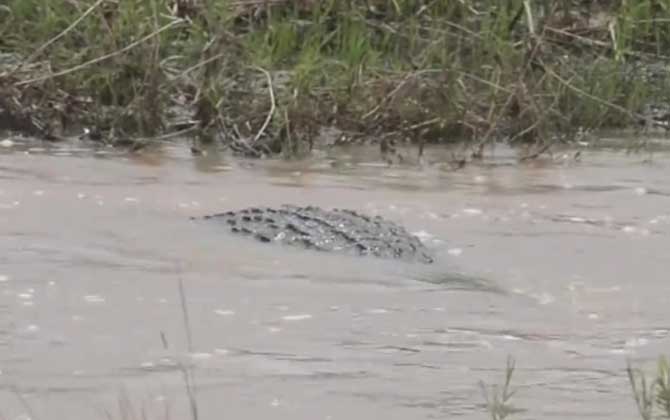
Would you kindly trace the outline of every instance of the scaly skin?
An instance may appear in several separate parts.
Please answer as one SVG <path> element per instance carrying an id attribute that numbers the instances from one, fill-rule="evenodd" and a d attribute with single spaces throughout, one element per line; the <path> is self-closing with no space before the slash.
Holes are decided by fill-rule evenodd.
<path id="1" fill-rule="evenodd" d="M 249 236 L 263 242 L 274 242 L 307 249 L 348 254 L 401 260 L 411 262 L 432 263 L 434 259 L 430 252 L 416 236 L 410 234 L 401 226 L 380 217 L 371 217 L 348 210 L 339 209 L 327 210 L 312 206 L 304 207 L 286 205 L 276 208 L 250 208 L 207 216 L 203 218 L 210 221 L 218 221 L 228 226 L 233 233 Z"/>

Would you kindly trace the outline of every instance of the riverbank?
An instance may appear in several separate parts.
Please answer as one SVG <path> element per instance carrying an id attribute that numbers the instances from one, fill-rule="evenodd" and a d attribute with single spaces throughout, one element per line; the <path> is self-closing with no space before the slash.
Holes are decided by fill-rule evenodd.
<path id="1" fill-rule="evenodd" d="M 72 136 L 137 149 L 167 137 L 189 135 L 193 140 L 192 150 L 197 153 L 203 143 L 217 143 L 246 156 L 302 156 L 314 148 L 354 142 L 377 142 L 383 154 L 393 158 L 397 143 L 445 143 L 464 142 L 469 149 L 467 160 L 480 157 L 488 143 L 532 144 L 529 158 L 542 153 L 556 144 L 582 140 L 585 134 L 597 129 L 665 125 L 668 76 L 662 53 L 670 44 L 670 31 L 661 24 L 670 14 L 651 1 L 590 3 L 586 1 L 538 6 L 519 0 L 504 3 L 485 0 L 470 3 L 452 2 L 367 1 L 354 3 L 338 1 L 215 2 L 211 1 L 136 2 L 107 0 L 49 3 L 33 0 L 11 0 L 0 12 L 0 60 L 0 128 L 55 141 Z"/>

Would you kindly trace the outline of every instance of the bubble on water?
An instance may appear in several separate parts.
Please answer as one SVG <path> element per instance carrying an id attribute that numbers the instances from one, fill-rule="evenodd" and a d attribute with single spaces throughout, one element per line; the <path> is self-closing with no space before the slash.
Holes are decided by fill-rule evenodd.
<path id="1" fill-rule="evenodd" d="M 12 206 L 17 207 L 21 204 L 20 201 L 16 200 L 12 202 Z"/>
<path id="2" fill-rule="evenodd" d="M 88 303 L 96 304 L 99 303 L 103 303 L 105 302 L 105 298 L 99 295 L 87 295 L 82 298 Z"/>
<path id="3" fill-rule="evenodd" d="M 375 308 L 367 311 L 367 313 L 372 314 L 385 314 L 389 312 L 387 309 L 381 308 Z"/>
<path id="4" fill-rule="evenodd" d="M 634 189 L 635 194 L 640 196 L 643 195 L 647 194 L 648 190 L 646 188 L 642 187 L 638 187 Z"/>
<path id="5" fill-rule="evenodd" d="M 33 190 L 33 195 L 38 196 L 42 196 L 46 193 L 45 192 L 44 190 L 35 190 L 34 192 Z"/>
<path id="6" fill-rule="evenodd" d="M 488 178 L 485 176 L 479 175 L 474 177 L 474 182 L 479 183 L 484 183 L 488 181 Z"/>
<path id="7" fill-rule="evenodd" d="M 102 200 L 97 200 L 96 203 L 99 206 L 104 206 L 104 201 Z"/>
<path id="8" fill-rule="evenodd" d="M 54 281 L 50 281 L 46 284 L 48 284 L 48 286 L 55 286 L 56 284 L 56 282 Z"/>
<path id="9" fill-rule="evenodd" d="M 20 299 L 26 300 L 34 298 L 32 293 L 20 293 L 16 296 Z"/>
<path id="10" fill-rule="evenodd" d="M 216 348 L 214 351 L 215 354 L 222 355 L 228 355 L 230 354 L 230 350 L 222 348 Z"/>
<path id="11" fill-rule="evenodd" d="M 589 313 L 588 316 L 588 318 L 592 320 L 596 320 L 600 319 L 600 315 L 596 313 Z"/>
<path id="12" fill-rule="evenodd" d="M 662 338 L 667 337 L 670 332 L 669 330 L 665 329 L 657 329 L 652 331 L 652 335 L 657 338 Z"/>
<path id="13" fill-rule="evenodd" d="M 72 317 L 71 315 L 71 320 L 77 322 L 83 321 L 84 318 L 81 316 L 77 315 L 73 315 Z"/>
<path id="14" fill-rule="evenodd" d="M 533 296 L 537 301 L 538 303 L 542 305 L 546 305 L 554 302 L 556 298 L 552 295 L 548 293 L 544 292 Z"/>
<path id="15" fill-rule="evenodd" d="M 167 304 L 168 302 L 169 301 L 165 298 L 159 298 L 157 301 L 162 304 Z"/>
<path id="16" fill-rule="evenodd" d="M 26 332 L 33 333 L 37 332 L 41 329 L 40 328 L 38 325 L 34 324 L 29 324 L 25 329 Z"/>
<path id="17" fill-rule="evenodd" d="M 269 327 L 268 330 L 270 333 L 277 333 L 281 332 L 281 328 L 275 327 Z"/>
<path id="18" fill-rule="evenodd" d="M 311 314 L 298 314 L 294 315 L 287 315 L 281 318 L 285 321 L 300 321 L 309 319 L 313 318 Z"/>
<path id="19" fill-rule="evenodd" d="M 565 189 L 570 189 L 574 188 L 574 185 L 569 183 L 565 183 L 561 186 Z"/>
<path id="20" fill-rule="evenodd" d="M 445 312 L 446 310 L 446 308 L 444 307 L 436 307 L 432 308 L 433 311 L 440 312 Z"/>
<path id="21" fill-rule="evenodd" d="M 271 406 L 276 407 L 280 406 L 281 404 L 280 400 L 278 398 L 274 398 L 270 404 Z"/>
<path id="22" fill-rule="evenodd" d="M 454 256 L 460 256 L 463 252 L 464 251 L 460 248 L 452 248 L 447 251 L 448 254 Z"/>
<path id="23" fill-rule="evenodd" d="M 625 345 L 626 348 L 634 348 L 646 346 L 648 344 L 649 340 L 645 338 L 641 337 L 637 338 L 631 338 L 626 340 Z"/>
<path id="24" fill-rule="evenodd" d="M 633 226 L 627 225 L 628 226 L 624 226 L 621 230 L 626 233 L 634 233 L 638 230 Z"/>
<path id="25" fill-rule="evenodd" d="M 461 211 L 465 214 L 472 215 L 479 215 L 483 214 L 483 211 L 481 209 L 475 208 L 466 208 Z"/>
<path id="26" fill-rule="evenodd" d="M 329 307 L 329 310 L 334 311 L 338 311 L 340 310 L 340 306 L 334 305 L 333 305 Z"/>
<path id="27" fill-rule="evenodd" d="M 0 274 L 0 282 L 7 282 L 11 279 L 10 278 L 8 275 Z"/>
<path id="28" fill-rule="evenodd" d="M 166 401 L 167 397 L 163 395 L 159 395 L 155 397 L 154 396 L 154 401 L 157 402 L 162 402 Z"/>
<path id="29" fill-rule="evenodd" d="M 433 220 L 438 220 L 440 218 L 439 215 L 433 212 L 427 212 L 426 215 L 429 218 Z"/>
<path id="30" fill-rule="evenodd" d="M 519 337 L 507 334 L 506 334 L 501 337 L 505 340 L 512 341 L 519 341 L 522 339 Z"/>
<path id="31" fill-rule="evenodd" d="M 650 224 L 657 224 L 659 223 L 659 219 L 658 218 L 654 218 L 650 220 L 647 222 Z"/>
<path id="32" fill-rule="evenodd" d="M 205 352 L 194 352 L 196 353 L 192 353 L 189 355 L 192 360 L 206 360 L 211 359 L 213 355 L 211 353 Z"/>
<path id="33" fill-rule="evenodd" d="M 519 206 L 520 208 L 524 208 L 524 209 L 529 207 L 529 204 L 524 202 L 525 203 L 521 203 Z"/>
<path id="34" fill-rule="evenodd" d="M 151 362 L 142 362 L 140 365 L 141 368 L 144 369 L 152 369 L 156 367 L 155 363 Z"/>
<path id="35" fill-rule="evenodd" d="M 235 311 L 231 310 L 216 309 L 218 310 L 214 310 L 214 313 L 221 316 L 228 316 L 235 315 Z"/>
<path id="36" fill-rule="evenodd" d="M 5 148 L 9 148 L 13 146 L 14 146 L 14 142 L 12 140 L 8 139 L 3 139 L 5 140 L 0 141 L 0 146 Z"/>
<path id="37" fill-rule="evenodd" d="M 82 199 L 86 198 L 88 196 L 84 193 L 78 193 L 77 196 L 77 198 L 81 200 Z"/>
<path id="38" fill-rule="evenodd" d="M 125 196 L 124 201 L 130 203 L 135 203 L 139 202 L 139 199 L 135 197 L 126 197 Z"/>

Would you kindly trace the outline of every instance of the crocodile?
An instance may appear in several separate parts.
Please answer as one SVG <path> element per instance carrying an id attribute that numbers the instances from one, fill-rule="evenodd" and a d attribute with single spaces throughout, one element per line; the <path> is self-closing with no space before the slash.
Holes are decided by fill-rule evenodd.
<path id="1" fill-rule="evenodd" d="M 349 209 L 324 209 L 314 206 L 299 206 L 286 204 L 278 207 L 251 207 L 238 210 L 190 218 L 194 220 L 202 220 L 208 223 L 213 222 L 236 235 L 250 238 L 258 242 L 282 245 L 299 249 L 346 255 L 407 263 L 415 268 L 390 265 L 391 275 L 437 285 L 441 288 L 482 291 L 506 294 L 505 290 L 490 280 L 457 271 L 453 266 L 446 267 L 438 261 L 434 252 L 425 245 L 417 236 L 410 233 L 401 225 L 378 216 L 369 216 Z"/>
<path id="2" fill-rule="evenodd" d="M 252 207 L 239 210 L 204 216 L 205 220 L 216 221 L 228 227 L 231 232 L 253 238 L 261 242 L 282 244 L 305 249 L 326 252 L 391 259 L 428 264 L 435 262 L 435 256 L 421 241 L 417 236 L 411 234 L 402 226 L 378 216 L 371 217 L 349 209 L 333 209 L 329 210 L 314 206 L 301 207 L 292 205 L 284 205 L 276 208 L 262 207 Z"/>

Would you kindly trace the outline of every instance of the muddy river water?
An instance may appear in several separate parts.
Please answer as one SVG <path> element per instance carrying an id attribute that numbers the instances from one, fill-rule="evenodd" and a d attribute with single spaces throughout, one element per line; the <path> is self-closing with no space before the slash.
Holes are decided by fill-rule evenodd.
<path id="1" fill-rule="evenodd" d="M 561 158 L 516 166 L 511 153 L 499 150 L 489 160 L 454 171 L 437 164 L 382 165 L 374 148 L 343 150 L 297 162 L 236 160 L 215 154 L 194 157 L 178 145 L 132 157 L 70 144 L 50 147 L 16 140 L 0 150 L 0 419 L 191 419 L 183 371 L 192 371 L 199 419 L 488 419 L 478 381 L 502 383 L 507 355 L 516 358 L 514 406 L 523 410 L 514 419 L 631 419 L 637 416 L 625 371 L 627 359 L 647 369 L 670 348 L 670 183 L 670 154 L 629 155 L 613 150 L 585 151 L 579 161 Z M 285 203 L 351 208 L 397 221 L 420 236 L 438 255 L 439 263 L 427 269 L 399 263 L 300 251 L 234 238 L 219 229 L 192 222 L 189 217 L 254 205 L 278 205 Z"/>

